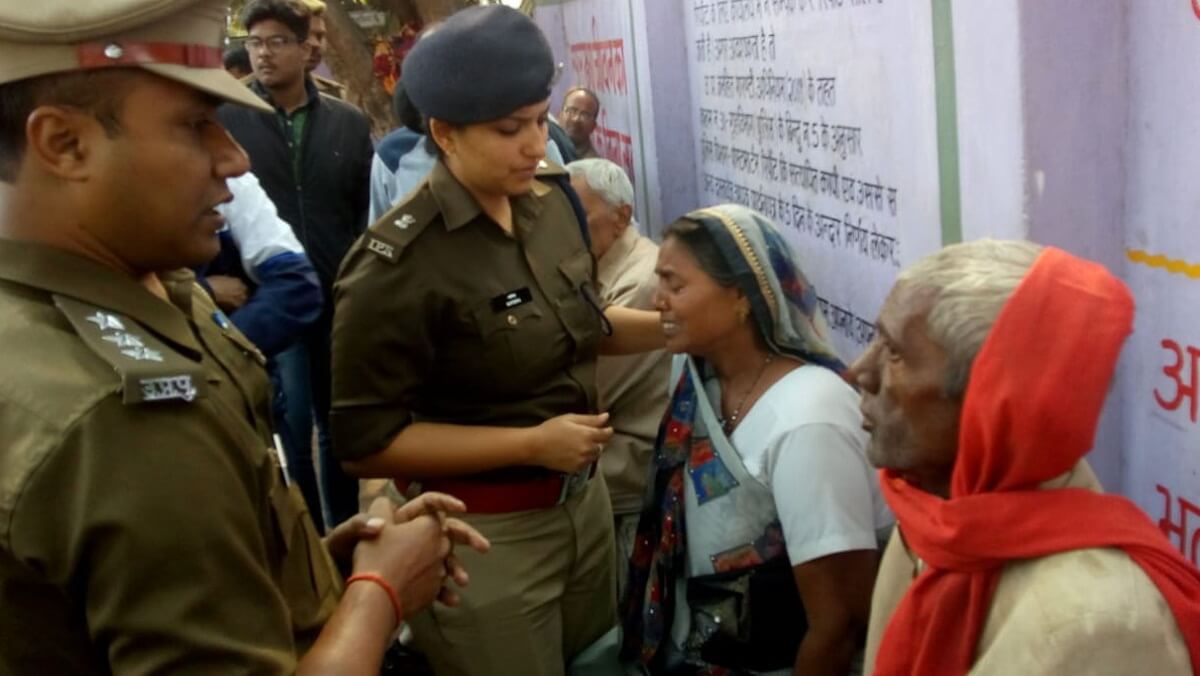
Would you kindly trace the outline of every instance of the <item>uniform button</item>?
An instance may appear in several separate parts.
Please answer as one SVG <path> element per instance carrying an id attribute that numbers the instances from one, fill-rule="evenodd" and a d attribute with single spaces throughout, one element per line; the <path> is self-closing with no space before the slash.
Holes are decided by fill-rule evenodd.
<path id="1" fill-rule="evenodd" d="M 519 319 L 515 316 L 510 313 L 507 317 L 507 321 L 510 326 L 517 326 Z"/>

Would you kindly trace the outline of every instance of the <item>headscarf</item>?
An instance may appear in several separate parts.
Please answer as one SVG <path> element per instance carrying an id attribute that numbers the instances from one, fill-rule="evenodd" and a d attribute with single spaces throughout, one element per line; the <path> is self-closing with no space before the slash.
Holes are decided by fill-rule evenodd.
<path id="1" fill-rule="evenodd" d="M 1098 420 L 1122 343 L 1131 331 L 1134 303 L 1125 285 L 1099 265 L 1047 247 L 1005 305 L 974 362 L 961 416 L 958 449 L 948 500 L 915 488 L 891 471 L 882 472 L 882 489 L 910 546 L 927 565 L 908 590 L 887 625 L 876 663 L 876 675 L 924 674 L 935 676 L 967 674 L 972 663 L 1005 563 L 1084 548 L 1120 547 L 1153 581 L 1171 609 L 1188 646 L 1193 667 L 1200 667 L 1200 573 L 1186 561 L 1138 507 L 1125 498 L 1081 489 L 1039 490 L 1039 485 L 1068 471 L 1091 449 Z"/>
<path id="2" fill-rule="evenodd" d="M 810 284 L 801 271 L 792 248 L 766 216 L 752 209 L 736 204 L 724 204 L 690 212 L 682 218 L 698 223 L 707 232 L 738 279 L 747 281 L 739 285 L 748 299 L 759 332 L 772 352 L 791 356 L 829 368 L 840 374 L 846 369 L 844 364 L 829 340 L 829 330 L 823 314 L 819 310 L 819 300 L 814 286 Z"/>
<path id="3" fill-rule="evenodd" d="M 660 649 L 663 638 L 669 635 L 674 616 L 676 581 L 683 573 L 687 548 L 684 508 L 684 470 L 694 448 L 708 448 L 708 437 L 713 431 L 697 425 L 697 397 L 701 396 L 685 368 L 676 385 L 656 439 L 654 475 L 648 486 L 647 506 L 640 516 L 622 609 L 624 632 L 622 658 L 660 667 L 665 654 Z M 744 206 L 728 204 L 690 212 L 684 218 L 698 223 L 712 237 L 720 253 L 739 280 L 739 285 L 749 300 L 756 325 L 772 353 L 795 357 L 842 373 L 846 368 L 827 338 L 829 332 L 819 308 L 816 291 L 800 271 L 791 248 L 765 216 Z"/>

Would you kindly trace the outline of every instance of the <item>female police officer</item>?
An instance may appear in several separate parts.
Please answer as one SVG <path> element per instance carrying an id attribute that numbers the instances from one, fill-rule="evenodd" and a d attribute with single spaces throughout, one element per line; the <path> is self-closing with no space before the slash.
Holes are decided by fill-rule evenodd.
<path id="1" fill-rule="evenodd" d="M 462 497 L 470 513 L 466 519 L 492 541 L 492 552 L 471 570 L 473 577 L 458 609 L 441 608 L 411 619 L 416 638 L 439 674 L 562 674 L 565 663 L 615 625 L 613 536 L 607 491 L 593 465 L 612 431 L 596 403 L 595 358 L 598 351 L 635 352 L 661 345 L 657 314 L 611 307 L 602 318 L 592 288 L 594 269 L 574 195 L 566 190 L 565 172 L 545 162 L 549 94 L 556 68 L 545 38 L 529 17 L 501 5 L 464 9 L 423 37 L 406 59 L 402 83 L 424 118 L 441 157 L 425 183 L 369 229 L 345 260 L 335 295 L 333 428 L 336 450 L 351 471 L 361 476 L 401 477 Z M 615 330 L 602 336 L 605 321 Z M 468 566 L 475 555 L 461 554 Z"/>

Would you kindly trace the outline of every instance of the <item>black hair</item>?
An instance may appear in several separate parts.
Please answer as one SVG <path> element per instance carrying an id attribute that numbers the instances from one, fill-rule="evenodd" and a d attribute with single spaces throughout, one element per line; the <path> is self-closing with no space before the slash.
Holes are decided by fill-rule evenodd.
<path id="1" fill-rule="evenodd" d="M 742 277 L 735 272 L 727 260 L 721 253 L 715 240 L 706 227 L 691 219 L 681 218 L 667 226 L 662 239 L 673 237 L 687 248 L 704 272 L 714 279 L 718 285 L 728 288 L 741 286 Z"/>
<path id="2" fill-rule="evenodd" d="M 402 82 L 397 82 L 393 96 L 393 111 L 400 124 L 418 133 L 427 134 L 421 113 L 409 98 Z"/>
<path id="3" fill-rule="evenodd" d="M 302 42 L 308 38 L 310 25 L 311 13 L 304 5 L 294 0 L 253 0 L 244 10 L 241 21 L 247 31 L 251 30 L 254 25 L 266 20 L 274 20 L 280 22 L 295 34 L 297 41 Z"/>
<path id="4" fill-rule="evenodd" d="M 85 110 L 98 120 L 109 137 L 116 137 L 120 132 L 119 111 L 129 90 L 129 69 L 120 68 L 52 74 L 13 82 L 0 85 L 0 182 L 15 183 L 19 165 L 26 149 L 26 121 L 39 106 L 52 105 L 68 106 Z"/>
<path id="5" fill-rule="evenodd" d="M 244 45 L 239 45 L 228 50 L 224 53 L 223 60 L 223 65 L 226 70 L 240 70 L 243 74 L 252 72 L 252 68 L 248 51 Z"/>

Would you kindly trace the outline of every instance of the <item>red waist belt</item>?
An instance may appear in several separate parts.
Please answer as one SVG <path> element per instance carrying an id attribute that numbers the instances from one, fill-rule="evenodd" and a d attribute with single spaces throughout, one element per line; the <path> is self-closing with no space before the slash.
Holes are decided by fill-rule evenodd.
<path id="1" fill-rule="evenodd" d="M 585 473 L 567 474 L 555 473 L 540 477 L 525 480 L 504 482 L 491 482 L 451 477 L 428 480 L 421 482 L 422 491 L 435 491 L 449 494 L 462 500 L 466 505 L 468 513 L 501 513 L 545 509 L 563 504 L 568 498 L 582 490 L 595 472 L 596 466 L 594 462 Z"/>

